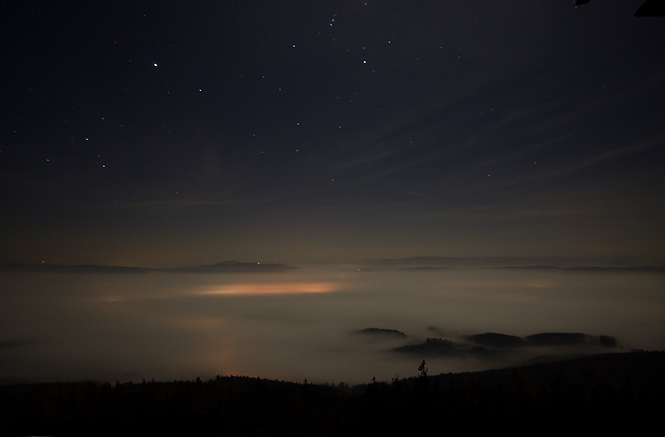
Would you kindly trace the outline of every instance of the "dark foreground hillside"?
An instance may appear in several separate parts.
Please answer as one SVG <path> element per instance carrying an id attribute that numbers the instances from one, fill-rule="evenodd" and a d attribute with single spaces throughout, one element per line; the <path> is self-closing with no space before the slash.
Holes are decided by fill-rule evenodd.
<path id="1" fill-rule="evenodd" d="M 635 352 L 593 356 L 576 360 L 481 372 L 429 376 L 425 366 L 419 367 L 420 377 L 373 383 L 354 387 L 284 382 L 245 377 L 220 377 L 207 381 L 146 382 L 136 384 L 79 383 L 8 385 L 0 386 L 0 434 L 117 434 L 130 432 L 154 435 L 373 435 L 379 432 L 410 433 L 421 431 L 429 435 L 448 434 L 453 431 L 489 432 L 504 430 L 521 434 L 584 431 L 649 430 L 659 423 L 665 403 L 665 352 Z"/>

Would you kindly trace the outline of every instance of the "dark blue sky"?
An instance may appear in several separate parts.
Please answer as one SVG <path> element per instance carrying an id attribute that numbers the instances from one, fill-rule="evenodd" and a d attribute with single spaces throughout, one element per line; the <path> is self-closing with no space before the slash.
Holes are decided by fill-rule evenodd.
<path id="1" fill-rule="evenodd" d="M 471 2 L 341 1 L 305 1 L 89 2 L 4 1 L 0 3 L 1 98 L 0 107 L 0 196 L 2 200 L 0 261 L 8 263 L 85 263 L 154 266 L 204 264 L 230 259 L 267 262 L 327 258 L 382 258 L 420 256 L 602 256 L 664 259 L 665 119 L 665 19 L 632 17 L 642 1 L 600 0 L 575 8 L 569 0 L 475 1 Z"/>

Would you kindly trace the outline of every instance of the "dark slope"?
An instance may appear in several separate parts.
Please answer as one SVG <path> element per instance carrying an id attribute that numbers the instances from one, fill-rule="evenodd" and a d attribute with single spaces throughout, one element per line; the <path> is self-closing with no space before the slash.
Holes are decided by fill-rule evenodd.
<path id="1" fill-rule="evenodd" d="M 274 381 L 243 377 L 220 377 L 207 381 L 144 382 L 140 384 L 74 383 L 0 386 L 0 434 L 76 434 L 81 433 L 116 434 L 132 430 L 138 433 L 177 435 L 373 435 L 377 432 L 406 433 L 435 431 L 442 433 L 472 429 L 476 432 L 493 432 L 505 430 L 522 435 L 536 431 L 560 432 L 573 430 L 603 432 L 629 430 L 634 433 L 648 430 L 659 422 L 665 402 L 665 352 L 637 352 L 593 356 L 573 360 L 481 372 L 428 376 L 426 370 L 418 377 L 402 380 L 395 378 L 391 383 L 379 382 L 353 387 Z"/>

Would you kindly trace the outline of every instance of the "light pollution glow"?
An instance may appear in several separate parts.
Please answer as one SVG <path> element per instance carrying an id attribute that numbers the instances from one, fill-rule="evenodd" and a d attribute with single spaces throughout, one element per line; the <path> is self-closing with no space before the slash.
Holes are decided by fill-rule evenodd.
<path id="1" fill-rule="evenodd" d="M 324 293 L 336 291 L 340 288 L 334 283 L 323 282 L 319 283 L 282 283 L 260 284 L 256 283 L 244 284 L 232 284 L 221 286 L 213 286 L 197 293 L 201 295 L 278 295 L 308 293 Z"/>

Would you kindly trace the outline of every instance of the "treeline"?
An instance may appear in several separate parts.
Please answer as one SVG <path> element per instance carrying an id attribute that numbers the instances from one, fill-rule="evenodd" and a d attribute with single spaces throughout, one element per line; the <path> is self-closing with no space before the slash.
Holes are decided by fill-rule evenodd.
<path id="1" fill-rule="evenodd" d="M 219 377 L 210 380 L 128 383 L 75 383 L 8 385 L 0 387 L 0 434 L 124 434 L 128 432 L 155 435 L 364 435 L 423 432 L 441 434 L 453 431 L 492 431 L 508 429 L 514 432 L 567 431 L 578 428 L 613 431 L 624 428 L 633 432 L 659 424 L 665 401 L 665 352 L 641 352 L 604 355 L 563 362 L 492 371 L 430 376 L 425 361 L 419 366 L 419 377 L 380 382 L 350 387 L 346 384 L 322 385 L 269 380 L 245 377 Z"/>

